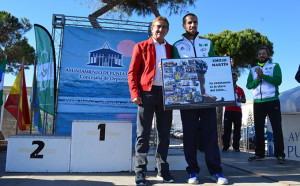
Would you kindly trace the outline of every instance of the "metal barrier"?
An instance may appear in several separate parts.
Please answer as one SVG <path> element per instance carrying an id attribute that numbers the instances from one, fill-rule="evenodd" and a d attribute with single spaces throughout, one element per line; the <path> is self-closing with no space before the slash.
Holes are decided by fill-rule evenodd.
<path id="1" fill-rule="evenodd" d="M 173 110 L 173 120 L 171 129 L 170 134 L 170 144 L 169 148 L 183 148 L 183 135 L 181 119 L 179 110 Z M 253 144 L 253 139 L 250 143 L 249 140 L 249 126 L 242 128 L 241 129 L 240 149 L 240 150 L 244 152 L 246 152 L 253 151 L 255 147 L 255 144 Z M 153 123 L 150 140 L 150 146 L 155 147 L 156 147 L 157 143 L 156 121 L 155 116 L 154 115 L 153 122 Z M 219 131 L 223 133 L 223 130 Z M 232 143 L 232 138 L 231 140 L 231 145 Z M 219 147 L 222 148 L 222 146 Z M 223 128 L 223 124 L 222 127 Z"/>

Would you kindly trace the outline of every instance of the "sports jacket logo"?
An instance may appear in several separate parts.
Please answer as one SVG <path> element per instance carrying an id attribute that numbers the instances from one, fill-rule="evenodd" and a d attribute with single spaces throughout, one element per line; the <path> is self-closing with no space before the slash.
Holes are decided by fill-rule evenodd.
<path id="1" fill-rule="evenodd" d="M 207 43 L 203 44 L 199 43 L 199 46 L 202 47 L 208 47 L 208 44 Z"/>

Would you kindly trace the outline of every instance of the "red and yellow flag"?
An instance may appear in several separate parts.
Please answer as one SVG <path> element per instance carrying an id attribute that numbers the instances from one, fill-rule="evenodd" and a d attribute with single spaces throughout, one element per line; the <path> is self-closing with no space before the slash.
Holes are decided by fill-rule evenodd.
<path id="1" fill-rule="evenodd" d="M 23 64 L 22 64 L 12 88 L 5 104 L 4 108 L 8 111 L 17 119 L 18 115 L 18 107 L 19 109 L 19 121 L 18 125 L 20 130 L 26 130 L 30 128 L 30 122 L 31 124 L 30 117 L 30 112 L 28 102 L 26 86 L 24 71 L 24 67 Z M 22 88 L 20 92 L 21 82 L 21 78 L 22 80 Z M 22 79 L 22 75 L 23 73 L 23 77 Z M 20 94 L 21 92 L 21 96 L 20 98 Z M 21 103 L 20 101 L 19 99 L 21 99 Z"/>

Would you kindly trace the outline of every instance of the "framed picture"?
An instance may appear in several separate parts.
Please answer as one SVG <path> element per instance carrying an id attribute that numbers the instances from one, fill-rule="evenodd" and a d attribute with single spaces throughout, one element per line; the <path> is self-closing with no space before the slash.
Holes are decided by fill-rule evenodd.
<path id="1" fill-rule="evenodd" d="M 191 58 L 173 59 L 162 59 L 163 94 L 164 94 L 164 110 L 181 109 L 206 108 L 212 107 L 232 105 L 236 104 L 233 85 L 231 65 L 230 60 L 230 56 L 226 56 L 222 57 Z"/>

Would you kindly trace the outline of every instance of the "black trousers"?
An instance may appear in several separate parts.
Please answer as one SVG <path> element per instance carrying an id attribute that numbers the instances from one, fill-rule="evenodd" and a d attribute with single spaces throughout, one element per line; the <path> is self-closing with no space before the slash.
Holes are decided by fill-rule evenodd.
<path id="1" fill-rule="evenodd" d="M 143 104 L 138 106 L 137 125 L 137 135 L 135 149 L 136 156 L 135 163 L 135 172 L 143 171 L 147 171 L 147 155 L 149 148 L 149 143 L 150 135 L 152 128 L 153 115 L 156 114 L 157 127 L 158 139 L 157 143 L 156 160 L 156 165 L 159 173 L 163 174 L 169 171 L 169 165 L 167 162 L 167 158 L 170 139 L 169 139 L 172 120 L 172 111 L 164 111 L 163 107 L 163 103 L 162 88 L 158 86 L 153 86 L 151 91 L 142 91 L 140 92 Z"/>
<path id="2" fill-rule="evenodd" d="M 283 136 L 282 131 L 281 118 L 280 101 L 278 100 L 273 100 L 275 101 L 271 101 L 259 103 L 254 103 L 254 119 L 256 146 L 255 153 L 257 156 L 261 156 L 264 157 L 265 155 L 265 145 L 264 132 L 264 128 L 266 116 L 269 116 L 270 122 L 272 127 L 274 138 L 274 153 L 276 157 L 285 157 L 284 148 Z"/>
<path id="3" fill-rule="evenodd" d="M 223 147 L 224 149 L 228 149 L 230 147 L 230 143 L 232 127 L 232 122 L 234 126 L 233 135 L 233 148 L 235 149 L 239 149 L 239 144 L 241 136 L 241 128 L 242 114 L 241 112 L 231 111 L 225 111 L 224 116 L 224 126 L 223 143 Z"/>
<path id="4" fill-rule="evenodd" d="M 199 117 L 201 121 L 200 123 L 203 131 L 203 137 L 205 157 L 206 164 L 209 171 L 211 175 L 218 173 L 222 173 L 222 169 L 220 165 L 221 162 L 220 157 L 218 142 L 217 128 L 216 113 L 216 108 L 206 108 L 202 109 L 194 109 L 180 110 L 181 114 L 181 118 L 183 127 L 183 134 L 184 152 L 186 161 L 188 165 L 185 170 L 189 173 L 200 173 L 200 168 L 198 164 L 197 157 L 198 132 Z"/>

